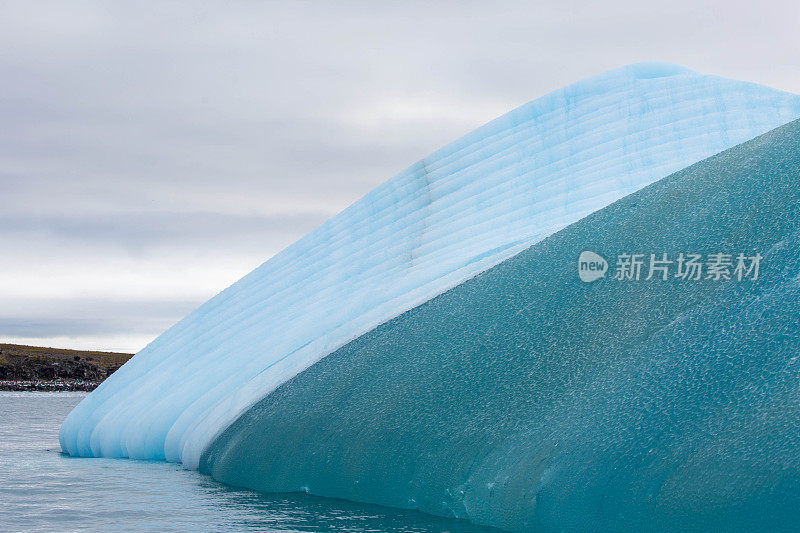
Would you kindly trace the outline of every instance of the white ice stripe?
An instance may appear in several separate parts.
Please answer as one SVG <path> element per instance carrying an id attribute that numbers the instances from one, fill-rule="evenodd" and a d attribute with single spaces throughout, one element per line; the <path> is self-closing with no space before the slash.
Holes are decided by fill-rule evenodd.
<path id="1" fill-rule="evenodd" d="M 61 448 L 73 455 L 122 456 L 180 461 L 195 468 L 204 448 L 242 412 L 286 380 L 354 338 L 492 266 L 580 218 L 664 176 L 800 116 L 800 97 L 759 86 L 700 74 L 670 65 L 644 64 L 627 67 L 585 80 L 525 105 L 457 140 L 396 176 L 190 314 L 139 353 L 77 407 L 61 427 Z"/>

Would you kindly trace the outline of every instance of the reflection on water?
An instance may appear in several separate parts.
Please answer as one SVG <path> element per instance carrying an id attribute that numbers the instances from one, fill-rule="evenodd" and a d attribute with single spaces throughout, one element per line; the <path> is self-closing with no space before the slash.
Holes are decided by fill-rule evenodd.
<path id="1" fill-rule="evenodd" d="M 497 531 L 478 527 L 462 521 L 443 519 L 419 513 L 296 494 L 269 495 L 226 487 L 208 477 L 173 464 L 123 460 L 70 458 L 60 453 L 57 436 L 61 421 L 86 393 L 58 393 L 0 392 L 0 529 L 5 531 L 215 531 L 321 532 L 326 531 L 357 532 L 466 532 Z"/>

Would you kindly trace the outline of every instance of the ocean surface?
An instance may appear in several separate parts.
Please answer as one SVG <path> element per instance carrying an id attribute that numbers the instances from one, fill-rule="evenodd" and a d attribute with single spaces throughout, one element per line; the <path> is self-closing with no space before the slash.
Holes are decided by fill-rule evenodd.
<path id="1" fill-rule="evenodd" d="M 475 526 L 464 521 L 439 518 L 420 513 L 297 494 L 271 495 L 228 487 L 194 471 L 188 471 L 175 464 L 114 459 L 71 458 L 61 453 L 58 443 L 58 430 L 62 420 L 86 393 L 0 392 L 0 531 L 254 531 L 277 532 L 489 532 L 497 530 Z"/>

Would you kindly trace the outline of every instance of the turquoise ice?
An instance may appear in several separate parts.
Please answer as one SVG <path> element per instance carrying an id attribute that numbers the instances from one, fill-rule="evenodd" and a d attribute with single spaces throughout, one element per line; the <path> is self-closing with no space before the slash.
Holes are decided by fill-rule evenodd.
<path id="1" fill-rule="evenodd" d="M 800 120 L 676 173 L 576 223 L 472 279 L 365 334 L 293 378 L 251 408 L 215 440 L 202 457 L 201 470 L 226 483 L 269 491 L 300 491 L 455 516 L 513 531 L 699 531 L 799 531 L 800 521 Z M 762 254 L 758 279 L 685 281 L 674 277 L 620 281 L 609 276 L 589 283 L 579 280 L 576 264 L 580 253 L 588 248 L 609 259 L 626 252 L 666 254 Z"/>
<path id="2" fill-rule="evenodd" d="M 673 172 L 800 117 L 800 97 L 753 84 L 705 75 L 674 65 L 643 64 L 626 67 L 576 83 L 516 109 L 456 141 L 400 173 L 206 303 L 157 338 L 76 407 L 61 426 L 61 448 L 70 455 L 166 459 L 194 469 L 212 442 L 246 411 L 287 381 L 354 339 L 514 255 L 579 219 Z"/>

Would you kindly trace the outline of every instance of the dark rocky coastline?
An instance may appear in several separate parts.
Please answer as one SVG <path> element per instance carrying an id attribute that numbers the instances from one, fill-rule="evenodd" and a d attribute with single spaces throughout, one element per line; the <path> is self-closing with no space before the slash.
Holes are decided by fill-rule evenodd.
<path id="1" fill-rule="evenodd" d="M 98 387 L 102 381 L 70 380 L 0 380 L 0 391 L 51 391 L 55 392 L 64 391 L 91 391 Z"/>
<path id="2" fill-rule="evenodd" d="M 110 352 L 71 350 L 8 344 L 0 344 L 0 390 L 15 391 L 90 391 L 95 388 L 130 358 L 133 354 Z"/>

